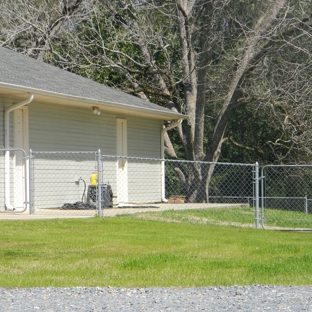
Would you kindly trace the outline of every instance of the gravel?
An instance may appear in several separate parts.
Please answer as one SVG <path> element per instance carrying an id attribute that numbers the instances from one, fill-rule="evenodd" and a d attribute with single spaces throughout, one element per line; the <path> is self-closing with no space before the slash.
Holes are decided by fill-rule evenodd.
<path id="1" fill-rule="evenodd" d="M 312 311 L 312 287 L 254 286 L 213 287 L 197 288 L 113 288 L 109 287 L 101 288 L 84 288 L 80 287 L 70 288 L 56 288 L 52 287 L 44 288 L 16 289 L 0 288 L 0 310 L 5 312 L 12 311 L 26 312 L 31 311 L 120 311 L 188 311 L 270 311 Z"/>

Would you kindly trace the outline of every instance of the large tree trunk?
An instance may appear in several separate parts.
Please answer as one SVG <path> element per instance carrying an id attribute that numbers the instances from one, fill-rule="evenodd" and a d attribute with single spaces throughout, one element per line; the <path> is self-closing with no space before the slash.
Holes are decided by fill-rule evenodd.
<path id="1" fill-rule="evenodd" d="M 276 0 L 273 6 L 266 12 L 264 16 L 260 18 L 256 24 L 254 29 L 247 40 L 247 44 L 245 51 L 229 85 L 229 89 L 218 118 L 211 141 L 206 151 L 206 155 L 204 159 L 209 162 L 217 162 L 219 158 L 223 141 L 225 131 L 228 123 L 236 108 L 240 105 L 239 98 L 241 94 L 240 88 L 244 81 L 245 77 L 253 66 L 253 62 L 256 58 L 257 54 L 261 53 L 260 42 L 265 34 L 270 28 L 276 19 L 276 16 L 283 7 L 287 0 Z M 194 164 L 193 169 L 194 174 L 190 176 L 191 180 L 189 183 L 193 183 L 192 192 L 188 196 L 188 201 L 191 202 L 209 202 L 209 193 L 208 195 L 209 184 L 215 166 L 213 164 L 207 167 Z M 203 109 L 200 103 L 197 103 L 198 107 L 202 110 L 201 114 L 203 115 Z M 198 144 L 197 149 L 200 154 L 201 148 Z M 198 124 L 196 128 L 200 128 L 200 124 Z"/>
<path id="2" fill-rule="evenodd" d="M 254 64 L 253 62 L 257 55 L 261 50 L 260 42 L 264 39 L 264 36 L 276 19 L 276 17 L 279 12 L 284 6 L 287 0 L 276 0 L 273 5 L 258 21 L 247 39 L 247 44 L 245 51 L 229 85 L 229 89 L 221 110 L 216 124 L 211 142 L 207 150 L 205 159 L 208 161 L 218 161 L 223 138 L 226 127 L 234 111 L 240 104 L 238 100 L 240 93 L 240 88 L 244 81 L 245 77 Z"/>

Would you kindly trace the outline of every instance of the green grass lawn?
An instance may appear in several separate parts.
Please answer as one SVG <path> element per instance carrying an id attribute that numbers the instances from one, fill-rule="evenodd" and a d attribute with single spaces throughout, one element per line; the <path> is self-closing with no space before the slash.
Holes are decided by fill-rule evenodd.
<path id="1" fill-rule="evenodd" d="M 312 285 L 312 232 L 286 232 L 228 226 L 218 226 L 195 222 L 198 212 L 194 211 L 193 218 L 182 216 L 183 222 L 175 220 L 173 222 L 137 219 L 132 216 L 124 216 L 112 218 L 66 219 L 21 221 L 0 221 L 0 287 L 85 286 L 102 286 L 131 287 L 162 286 L 191 287 L 195 286 L 268 284 L 273 285 Z"/>
<path id="2" fill-rule="evenodd" d="M 178 210 L 168 210 L 160 212 L 147 212 L 134 214 L 127 216 L 130 218 L 148 220 L 153 220 L 184 223 L 212 225 L 222 225 L 244 227 L 248 227 L 253 228 L 255 225 L 255 213 L 253 207 L 236 207 L 234 208 L 222 208 L 212 209 L 190 210 L 176 211 Z M 312 230 L 312 214 L 307 214 L 303 212 L 287 211 L 266 208 L 264 211 L 264 224 L 265 228 L 272 229 L 276 228 L 281 229 L 283 228 L 288 229 L 307 229 Z M 259 216 L 263 213 L 260 207 Z M 261 227 L 262 223 L 260 219 L 259 223 Z"/>

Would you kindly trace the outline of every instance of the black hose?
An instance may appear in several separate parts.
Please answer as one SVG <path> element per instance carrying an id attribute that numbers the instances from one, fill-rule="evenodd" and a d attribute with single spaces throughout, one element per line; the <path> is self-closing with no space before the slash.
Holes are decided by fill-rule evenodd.
<path id="1" fill-rule="evenodd" d="M 84 199 L 86 191 L 86 184 L 85 180 L 84 180 L 80 177 L 78 181 L 83 181 L 84 185 L 84 191 L 82 197 L 81 202 L 71 203 L 66 203 L 59 209 L 66 210 L 81 210 L 96 209 L 96 206 L 92 204 L 84 203 Z"/>
<path id="2" fill-rule="evenodd" d="M 80 182 L 80 180 L 84 182 L 84 190 L 81 201 L 82 203 L 84 200 L 86 189 L 86 184 L 85 180 L 83 180 L 80 176 L 79 180 Z"/>

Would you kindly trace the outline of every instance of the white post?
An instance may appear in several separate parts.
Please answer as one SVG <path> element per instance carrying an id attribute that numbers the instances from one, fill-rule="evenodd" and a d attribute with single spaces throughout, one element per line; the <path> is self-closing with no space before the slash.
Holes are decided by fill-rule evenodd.
<path id="1" fill-rule="evenodd" d="M 10 144 L 10 112 L 11 112 L 16 109 L 24 106 L 32 102 L 34 98 L 34 94 L 33 93 L 29 93 L 29 97 L 25 100 L 16 104 L 13 105 L 7 108 L 4 113 L 5 133 L 5 148 L 7 149 L 5 153 L 5 206 L 7 210 L 15 210 L 15 208 L 11 203 L 11 198 L 10 189 L 11 185 L 10 176 L 10 150 L 9 152 Z"/>

